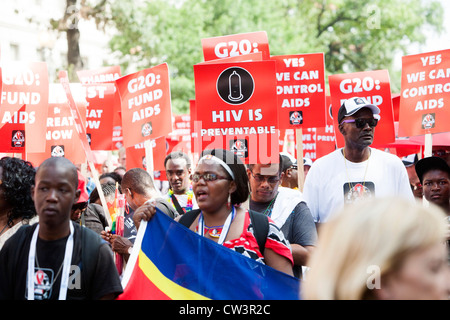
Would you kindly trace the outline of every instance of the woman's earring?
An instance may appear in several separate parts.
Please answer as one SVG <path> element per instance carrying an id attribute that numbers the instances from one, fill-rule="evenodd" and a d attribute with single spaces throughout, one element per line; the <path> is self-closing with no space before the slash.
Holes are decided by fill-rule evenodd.
<path id="1" fill-rule="evenodd" d="M 231 207 L 231 195 L 230 193 L 228 199 L 227 203 L 227 207 L 230 211 Z"/>

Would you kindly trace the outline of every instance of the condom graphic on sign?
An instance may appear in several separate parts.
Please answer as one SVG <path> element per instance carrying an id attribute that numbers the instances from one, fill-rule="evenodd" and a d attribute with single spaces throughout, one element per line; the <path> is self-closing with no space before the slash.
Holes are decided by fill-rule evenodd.
<path id="1" fill-rule="evenodd" d="M 254 81 L 252 75 L 246 70 L 242 68 L 238 67 L 232 67 L 223 71 L 219 76 L 217 80 L 216 88 L 218 93 L 222 100 L 229 104 L 236 105 L 242 104 L 250 99 L 253 94 L 254 90 Z"/>

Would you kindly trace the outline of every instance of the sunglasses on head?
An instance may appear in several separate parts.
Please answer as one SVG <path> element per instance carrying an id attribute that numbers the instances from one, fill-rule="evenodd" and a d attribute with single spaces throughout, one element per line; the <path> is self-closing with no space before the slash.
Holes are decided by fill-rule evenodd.
<path id="1" fill-rule="evenodd" d="M 360 129 L 365 127 L 367 123 L 370 127 L 372 127 L 373 128 L 377 126 L 378 120 L 379 119 L 371 118 L 367 119 L 363 118 L 355 118 L 357 119 L 352 119 L 344 120 L 340 123 L 355 123 L 356 127 Z"/>

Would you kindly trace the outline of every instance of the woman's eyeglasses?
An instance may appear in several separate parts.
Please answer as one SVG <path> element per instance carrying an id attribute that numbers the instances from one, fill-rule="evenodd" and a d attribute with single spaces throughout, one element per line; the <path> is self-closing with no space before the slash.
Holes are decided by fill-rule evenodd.
<path id="1" fill-rule="evenodd" d="M 195 183 L 197 183 L 202 177 L 205 182 L 220 180 L 231 180 L 231 178 L 230 178 L 213 173 L 209 173 L 201 174 L 195 173 L 190 176 L 190 180 Z"/>
<path id="2" fill-rule="evenodd" d="M 378 120 L 379 119 L 372 118 L 366 119 L 362 118 L 358 118 L 356 119 L 352 119 L 344 120 L 340 123 L 355 123 L 356 127 L 360 129 L 365 127 L 367 123 L 370 127 L 372 127 L 373 128 L 377 126 Z"/>

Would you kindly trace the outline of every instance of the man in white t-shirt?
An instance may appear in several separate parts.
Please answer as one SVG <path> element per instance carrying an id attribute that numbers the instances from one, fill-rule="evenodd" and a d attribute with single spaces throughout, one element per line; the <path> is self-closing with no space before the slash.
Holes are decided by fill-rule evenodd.
<path id="1" fill-rule="evenodd" d="M 380 109 L 374 105 L 369 103 L 365 98 L 353 97 L 345 101 L 340 108 L 338 114 L 339 132 L 344 136 L 345 146 L 315 161 L 311 167 L 305 180 L 304 191 L 304 197 L 316 223 L 322 223 L 327 221 L 346 204 L 359 201 L 365 198 L 389 196 L 403 196 L 409 199 L 414 200 L 406 170 L 401 160 L 397 156 L 369 147 L 373 141 L 374 130 L 380 118 Z"/>

